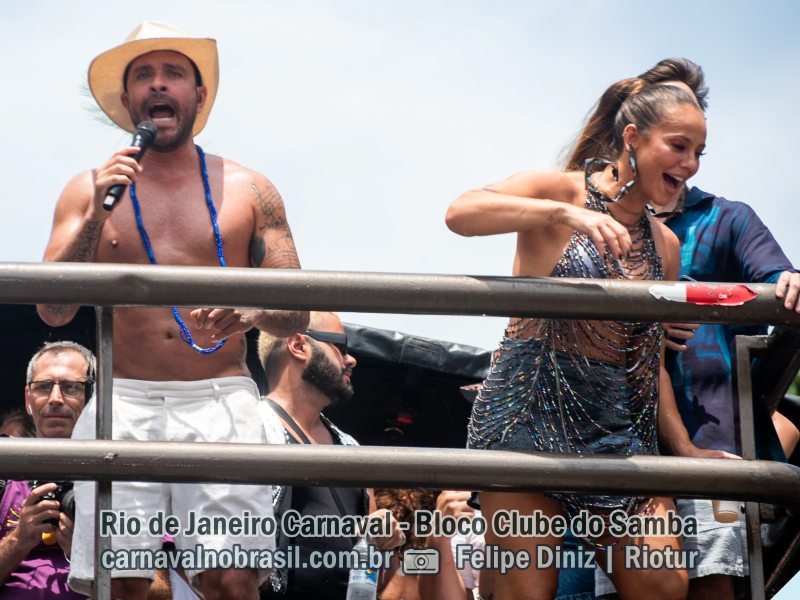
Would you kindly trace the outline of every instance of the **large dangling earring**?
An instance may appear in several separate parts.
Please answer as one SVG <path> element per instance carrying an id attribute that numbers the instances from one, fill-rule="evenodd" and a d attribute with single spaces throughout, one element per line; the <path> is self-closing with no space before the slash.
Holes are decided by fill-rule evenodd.
<path id="1" fill-rule="evenodd" d="M 592 175 L 604 169 L 609 165 L 612 165 L 614 179 L 618 180 L 618 172 L 615 165 L 610 161 L 606 159 L 598 157 L 585 159 L 584 166 L 584 175 L 586 190 L 594 196 L 608 202 L 611 200 L 599 190 L 592 179 Z"/>
<path id="2" fill-rule="evenodd" d="M 638 178 L 638 174 L 637 163 L 634 148 L 629 144 L 625 147 L 628 152 L 629 160 L 629 164 L 631 168 L 634 180 Z"/>
<path id="3" fill-rule="evenodd" d="M 614 198 L 610 200 L 613 204 L 622 199 L 638 181 L 638 172 L 634 149 L 629 143 L 626 147 L 626 151 L 628 152 L 629 162 L 633 176 L 631 180 L 624 184 Z M 618 169 L 615 168 L 618 181 Z"/>

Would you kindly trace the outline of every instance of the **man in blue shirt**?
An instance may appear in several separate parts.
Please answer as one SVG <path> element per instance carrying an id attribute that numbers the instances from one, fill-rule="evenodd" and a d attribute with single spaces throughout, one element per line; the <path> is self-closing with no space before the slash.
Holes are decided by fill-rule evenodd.
<path id="1" fill-rule="evenodd" d="M 788 308 L 797 302 L 797 274 L 771 233 L 748 205 L 718 197 L 694 187 L 686 194 L 683 209 L 666 222 L 681 242 L 681 277 L 699 281 L 779 283 L 779 295 L 787 287 L 788 293 L 783 292 Z M 735 335 L 760 335 L 766 333 L 766 327 L 731 324 L 701 324 L 696 330 L 690 344 L 684 346 L 673 339 L 685 326 L 670 327 L 669 336 L 673 341 L 667 345 L 680 352 L 668 355 L 668 364 L 678 407 L 691 438 L 698 447 L 718 449 L 737 454 L 742 452 L 736 436 L 739 426 L 733 379 Z M 786 461 L 767 411 L 767 407 L 756 406 L 759 458 Z"/>
<path id="2" fill-rule="evenodd" d="M 800 311 L 797 301 L 800 278 L 769 230 L 748 205 L 722 198 L 693 187 L 686 195 L 683 205 L 666 223 L 681 241 L 681 276 L 700 281 L 777 283 L 777 295 L 784 300 L 787 309 Z M 678 351 L 667 353 L 667 367 L 671 377 L 677 405 L 692 441 L 698 447 L 741 454 L 738 407 L 734 376 L 735 336 L 766 334 L 766 327 L 734 324 L 704 324 L 691 326 L 676 324 L 668 326 L 668 347 Z M 698 536 L 684 539 L 687 550 L 697 549 L 699 562 L 695 573 L 691 573 L 690 598 L 734 598 L 735 578 L 746 576 L 746 549 L 741 520 L 732 524 L 719 523 L 714 519 L 709 500 L 679 500 L 676 505 L 681 516 L 695 515 L 699 520 Z M 758 459 L 786 461 L 767 406 L 757 403 L 754 407 Z"/>

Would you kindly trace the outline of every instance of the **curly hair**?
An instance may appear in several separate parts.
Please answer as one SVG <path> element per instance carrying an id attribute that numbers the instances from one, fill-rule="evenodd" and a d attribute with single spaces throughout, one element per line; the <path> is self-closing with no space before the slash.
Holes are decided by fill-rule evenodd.
<path id="1" fill-rule="evenodd" d="M 441 491 L 417 488 L 375 488 L 374 493 L 377 507 L 391 510 L 395 518 L 399 522 L 413 523 L 414 513 L 418 510 L 426 510 L 433 511 L 436 506 L 436 500 Z M 401 553 L 408 548 L 425 548 L 424 540 L 417 537 L 413 526 L 408 528 L 406 541 L 400 549 Z"/>

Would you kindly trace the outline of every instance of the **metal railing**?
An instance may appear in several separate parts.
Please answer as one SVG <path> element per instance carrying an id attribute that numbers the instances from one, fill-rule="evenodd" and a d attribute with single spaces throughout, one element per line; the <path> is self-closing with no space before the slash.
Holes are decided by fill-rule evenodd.
<path id="1" fill-rule="evenodd" d="M 0 303 L 59 303 L 98 306 L 145 306 L 240 307 L 408 314 L 433 314 L 538 317 L 707 322 L 785 325 L 800 325 L 800 314 L 785 310 L 774 297 L 775 286 L 768 284 L 746 284 L 758 297 L 740 306 L 705 306 L 658 299 L 649 292 L 653 282 L 556 278 L 526 278 L 449 275 L 362 273 L 262 269 L 60 263 L 0 263 Z"/>
<path id="2" fill-rule="evenodd" d="M 786 310 L 774 296 L 774 285 L 747 284 L 758 296 L 740 306 L 706 306 L 663 300 L 650 292 L 654 282 L 569 279 L 318 272 L 311 271 L 57 263 L 59 264 L 0 264 L 0 303 L 88 304 L 98 306 L 98 441 L 5 441 L 1 464 L 3 477 L 67 477 L 99 480 L 98 510 L 109 509 L 111 480 L 180 481 L 223 481 L 317 485 L 404 486 L 490 490 L 538 490 L 717 497 L 791 504 L 800 498 L 800 469 L 788 465 L 753 461 L 727 461 L 662 457 L 555 457 L 529 453 L 363 447 L 343 448 L 290 447 L 110 441 L 110 422 L 113 306 L 199 306 L 331 310 L 385 313 L 520 316 L 633 320 L 800 325 L 800 315 Z M 95 597 L 110 598 L 110 573 L 97 569 Z"/>
<path id="3" fill-rule="evenodd" d="M 795 367 L 800 356 L 800 345 L 796 331 L 779 331 L 773 336 L 748 336 L 740 335 L 736 337 L 736 362 L 735 369 L 738 399 L 739 419 L 739 431 L 742 458 L 746 460 L 755 460 L 757 456 L 755 429 L 756 420 L 754 402 L 752 367 L 752 357 L 772 349 L 773 364 L 785 364 L 789 370 Z M 745 504 L 745 517 L 748 554 L 750 589 L 750 598 L 759 598 L 764 596 L 766 589 L 763 559 L 764 550 L 762 546 L 761 531 L 761 512 L 759 504 L 751 500 Z M 758 401 L 767 406 L 775 407 L 789 386 L 790 380 L 785 373 L 777 373 L 771 366 L 760 369 L 773 377 Z"/>

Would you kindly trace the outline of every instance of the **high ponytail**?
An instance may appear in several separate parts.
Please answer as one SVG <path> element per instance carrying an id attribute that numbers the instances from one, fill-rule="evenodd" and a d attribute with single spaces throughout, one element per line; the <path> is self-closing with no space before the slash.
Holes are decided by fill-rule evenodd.
<path id="1" fill-rule="evenodd" d="M 649 84 L 640 78 L 628 78 L 614 83 L 605 91 L 596 104 L 567 161 L 566 171 L 583 171 L 585 160 L 594 157 L 609 157 L 613 143 L 613 134 L 614 122 L 616 115 L 623 103 L 630 95 L 638 93 Z"/>

